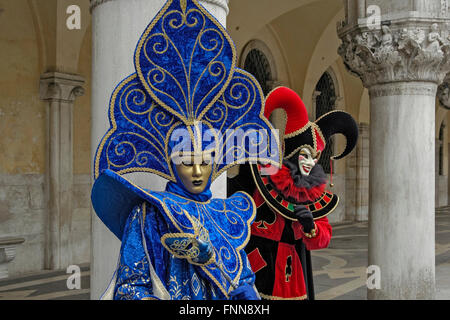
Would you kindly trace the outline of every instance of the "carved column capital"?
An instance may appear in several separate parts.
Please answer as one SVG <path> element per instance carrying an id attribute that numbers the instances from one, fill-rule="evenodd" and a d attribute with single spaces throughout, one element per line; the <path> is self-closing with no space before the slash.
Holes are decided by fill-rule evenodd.
<path id="1" fill-rule="evenodd" d="M 53 100 L 65 102 L 74 102 L 77 97 L 84 95 L 85 90 L 84 90 L 83 86 L 85 82 L 83 77 L 76 75 L 54 72 L 43 74 L 40 79 L 40 97 L 42 100 L 49 101 Z"/>
<path id="2" fill-rule="evenodd" d="M 374 85 L 394 82 L 413 81 L 433 82 L 437 84 L 441 83 L 445 76 L 450 70 L 450 38 L 448 30 L 442 30 L 436 22 L 431 24 L 411 25 L 407 26 L 400 24 L 390 27 L 383 25 L 380 30 L 372 30 L 360 27 L 350 29 L 346 28 L 338 30 L 339 37 L 343 40 L 338 50 L 339 55 L 343 58 L 345 64 L 349 71 L 361 78 L 365 87 L 370 87 Z"/>

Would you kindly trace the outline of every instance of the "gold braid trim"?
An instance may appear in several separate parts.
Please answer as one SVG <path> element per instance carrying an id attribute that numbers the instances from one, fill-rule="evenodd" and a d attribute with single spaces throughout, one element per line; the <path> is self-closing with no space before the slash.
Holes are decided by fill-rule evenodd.
<path id="1" fill-rule="evenodd" d="M 261 297 L 262 298 L 268 300 L 305 300 L 307 299 L 307 295 L 304 295 L 299 297 L 285 298 L 276 296 L 268 295 L 261 293 L 259 293 Z"/>

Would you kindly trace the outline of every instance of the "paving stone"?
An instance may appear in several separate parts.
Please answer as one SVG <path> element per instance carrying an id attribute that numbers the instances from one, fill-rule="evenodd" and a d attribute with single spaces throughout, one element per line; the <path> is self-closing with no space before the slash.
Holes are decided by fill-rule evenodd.
<path id="1" fill-rule="evenodd" d="M 367 300 L 366 277 L 368 236 L 368 226 L 367 222 L 349 224 L 339 224 L 333 225 L 333 238 L 330 244 L 329 248 L 312 252 L 312 263 L 314 272 L 315 296 L 319 300 L 323 297 L 334 300 Z M 0 299 L 44 299 L 69 300 L 86 300 L 90 299 L 89 290 L 90 278 L 89 265 L 82 265 L 81 290 L 67 290 L 67 279 L 70 275 L 65 270 L 57 271 L 48 271 L 0 281 Z M 436 209 L 436 299 L 450 300 L 450 206 Z"/>

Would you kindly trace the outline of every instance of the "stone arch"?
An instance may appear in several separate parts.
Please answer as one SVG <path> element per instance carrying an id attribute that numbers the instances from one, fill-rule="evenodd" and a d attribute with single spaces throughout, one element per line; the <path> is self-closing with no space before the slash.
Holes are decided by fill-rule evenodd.
<path id="1" fill-rule="evenodd" d="M 336 77 L 331 68 L 329 68 L 321 76 L 316 85 L 314 93 L 313 106 L 314 120 L 325 114 L 336 109 L 336 101 L 338 96 L 339 88 Z M 333 138 L 328 141 L 319 160 L 319 163 L 327 174 L 331 173 L 330 158 L 335 152 L 335 139 Z"/>
<path id="2" fill-rule="evenodd" d="M 246 34 L 255 34 L 265 25 L 286 13 L 319 0 L 286 0 L 280 1 L 274 6 L 273 0 L 248 0 L 244 1 L 238 0 L 230 0 L 229 6 L 230 8 L 230 13 L 227 19 L 227 27 L 231 32 L 232 38 L 237 48 L 242 48 L 247 41 L 246 38 Z M 245 29 L 245 34 L 242 32 L 233 32 L 236 31 L 240 31 Z M 253 11 L 251 15 L 248 14 L 249 10 Z"/>
<path id="3" fill-rule="evenodd" d="M 439 105 L 441 104 L 440 103 L 437 99 L 436 104 L 436 129 L 435 134 L 437 139 L 439 135 L 440 124 L 446 119 L 446 118 L 448 114 L 448 110 Z"/>
<path id="4" fill-rule="evenodd" d="M 36 84 L 36 79 L 39 79 L 42 57 L 40 53 L 42 46 L 42 42 L 39 38 L 39 30 L 36 30 L 36 15 L 28 1 L 11 1 L 1 5 L 4 10 L 1 17 L 2 26 L 9 26 L 2 30 L 1 48 L 2 72 L 0 77 L 3 81 L 0 90 L 0 95 L 2 103 L 0 107 L 0 126 L 5 133 L 2 138 L 4 143 L 8 142 L 8 146 L 3 146 L 0 140 L 0 149 L 9 151 L 0 155 L 0 172 L 15 174 L 27 173 L 40 174 L 45 171 L 45 109 L 39 98 L 39 88 Z M 14 134 L 21 131 L 20 135 Z"/>
<path id="5" fill-rule="evenodd" d="M 36 36 L 36 40 L 39 54 L 39 69 L 40 73 L 44 72 L 44 69 L 47 63 L 47 52 L 45 42 L 45 36 L 42 23 L 42 19 L 39 13 L 37 5 L 35 0 L 28 0 L 28 6 L 30 10 L 33 24 L 34 26 L 34 31 Z"/>
<path id="6" fill-rule="evenodd" d="M 442 119 L 437 120 L 436 125 L 438 133 L 435 140 L 435 195 L 436 207 L 445 206 L 448 204 L 448 184 L 449 186 L 448 175 L 449 158 L 448 149 L 448 125 L 447 116 Z"/>
<path id="7" fill-rule="evenodd" d="M 269 70 L 264 70 L 267 72 L 265 82 L 267 83 L 260 83 L 263 88 L 264 93 L 267 94 L 274 85 L 278 78 L 278 69 L 274 57 L 270 48 L 262 41 L 258 39 L 254 39 L 248 42 L 241 54 L 239 64 L 242 69 L 249 69 L 245 67 L 251 57 L 255 55 L 259 55 L 259 58 L 263 60 L 262 64 L 267 64 L 265 67 Z M 258 74 L 254 74 L 255 77 L 258 78 Z M 252 73 L 251 70 L 246 70 Z"/>
<path id="8" fill-rule="evenodd" d="M 336 61 L 340 59 L 337 50 L 340 44 L 339 40 L 336 34 L 336 23 L 342 19 L 344 15 L 344 11 L 342 8 L 330 21 L 318 40 L 316 44 L 307 68 L 303 90 L 303 96 L 306 101 L 306 105 L 312 108 L 313 104 L 309 103 L 308 99 L 313 99 L 315 87 L 318 81 L 323 74 L 323 73 L 332 68 L 332 72 L 336 82 L 340 83 L 340 88 L 339 97 L 345 98 L 345 95 L 343 91 L 342 78 L 339 69 L 336 65 Z M 343 100 L 340 100 L 341 105 L 345 105 Z M 336 50 L 330 49 L 331 48 L 336 48 Z"/>

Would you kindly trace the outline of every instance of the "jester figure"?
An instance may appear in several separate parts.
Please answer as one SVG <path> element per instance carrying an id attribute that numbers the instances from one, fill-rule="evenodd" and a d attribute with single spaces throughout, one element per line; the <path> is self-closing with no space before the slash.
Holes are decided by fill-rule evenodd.
<path id="1" fill-rule="evenodd" d="M 254 276 L 244 249 L 250 238 L 250 227 L 256 215 L 256 209 L 252 197 L 242 191 L 227 199 L 213 199 L 210 187 L 215 179 L 233 165 L 248 161 L 255 161 L 281 166 L 279 143 L 272 126 L 263 115 L 263 97 L 261 89 L 254 77 L 236 67 L 236 50 L 229 36 L 221 25 L 195 0 L 169 0 L 142 34 L 135 51 L 135 72 L 121 81 L 112 93 L 109 109 L 110 126 L 97 149 L 94 171 L 95 179 L 91 196 L 94 209 L 101 220 L 122 242 L 118 264 L 112 281 L 101 298 L 108 299 L 222 300 L 231 299 L 261 299 L 254 285 Z M 150 182 L 154 173 L 168 180 L 165 191 L 159 192 L 146 189 L 131 182 L 127 174 L 136 172 L 147 175 Z"/>
<path id="2" fill-rule="evenodd" d="M 310 251 L 328 247 L 332 234 L 332 230 L 327 217 L 338 206 L 339 197 L 326 189 L 327 177 L 318 161 L 330 137 L 338 133 L 346 136 L 346 147 L 342 153 L 331 158 L 340 159 L 349 154 L 356 145 L 358 134 L 358 129 L 355 121 L 350 115 L 342 111 L 331 111 L 313 122 L 309 121 L 306 108 L 299 96 L 289 88 L 279 87 L 272 91 L 265 100 L 265 115 L 268 119 L 275 109 L 282 108 L 286 116 L 283 146 L 283 164 L 280 170 L 268 165 L 251 165 L 250 169 L 256 185 L 253 196 L 257 208 L 257 217 L 251 227 L 251 239 L 246 249 L 252 269 L 256 274 L 256 286 L 262 298 L 275 300 L 282 299 L 314 299 L 314 291 L 311 264 Z"/>

